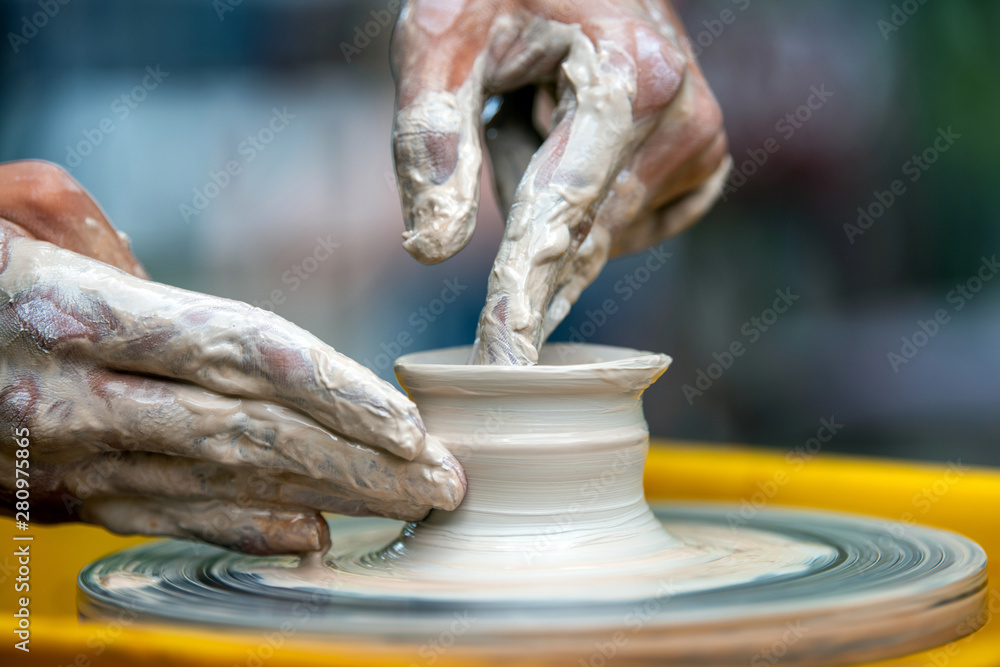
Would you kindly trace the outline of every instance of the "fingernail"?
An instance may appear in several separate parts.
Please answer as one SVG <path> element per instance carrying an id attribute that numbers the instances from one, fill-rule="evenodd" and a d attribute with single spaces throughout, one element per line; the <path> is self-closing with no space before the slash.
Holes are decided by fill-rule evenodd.
<path id="1" fill-rule="evenodd" d="M 433 436 L 428 436 L 425 451 L 411 464 L 420 467 L 411 468 L 412 473 L 403 478 L 401 485 L 406 497 L 418 505 L 430 505 L 436 509 L 453 510 L 460 504 L 467 490 L 467 478 L 459 461 Z"/>
<path id="2" fill-rule="evenodd" d="M 309 553 L 313 552 L 324 553 L 329 550 L 331 543 L 328 525 L 323 517 L 319 514 L 312 516 L 305 516 L 292 520 L 290 527 L 292 533 L 301 536 L 300 544 L 305 547 L 299 553 Z"/>
<path id="3" fill-rule="evenodd" d="M 453 456 L 449 456 L 442 461 L 440 469 L 435 471 L 432 476 L 437 487 L 436 500 L 433 507 L 444 510 L 454 510 L 461 504 L 467 490 L 467 480 L 464 471 L 458 461 Z"/>
<path id="4" fill-rule="evenodd" d="M 329 549 L 330 541 L 328 526 L 320 514 L 302 514 L 289 516 L 290 512 L 265 512 L 258 513 L 250 523 L 234 526 L 231 534 L 211 541 L 230 549 L 253 555 L 293 555 Z"/>
<path id="5" fill-rule="evenodd" d="M 301 515 L 286 522 L 275 525 L 272 532 L 266 536 L 269 547 L 272 553 L 281 554 L 297 554 L 324 551 L 330 547 L 330 539 L 328 527 L 324 519 L 318 513 L 316 515 Z"/>

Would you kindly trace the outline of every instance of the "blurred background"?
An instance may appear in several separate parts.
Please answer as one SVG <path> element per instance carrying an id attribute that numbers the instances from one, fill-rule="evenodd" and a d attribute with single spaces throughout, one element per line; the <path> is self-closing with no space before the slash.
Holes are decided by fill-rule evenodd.
<path id="1" fill-rule="evenodd" d="M 1000 466 L 1000 280 L 993 280 L 1000 247 L 996 111 L 1000 108 L 1000 4 L 983 0 L 805 3 L 788 0 L 703 0 L 677 3 L 708 79 L 723 107 L 736 167 L 726 196 L 698 226 L 660 248 L 670 258 L 649 272 L 646 253 L 612 262 L 553 337 L 664 351 L 676 362 L 647 396 L 647 414 L 654 436 L 788 448 L 803 447 L 827 421 L 840 427 L 822 450 Z M 502 225 L 489 185 L 484 185 L 477 235 L 460 255 L 435 267 L 420 266 L 400 248 L 401 217 L 388 147 L 394 96 L 388 62 L 387 0 L 0 0 L 4 40 L 0 55 L 0 160 L 43 158 L 64 166 L 94 194 L 156 280 L 271 308 L 391 380 L 391 360 L 400 353 L 471 342 Z M 608 299 L 616 312 L 602 319 Z"/>

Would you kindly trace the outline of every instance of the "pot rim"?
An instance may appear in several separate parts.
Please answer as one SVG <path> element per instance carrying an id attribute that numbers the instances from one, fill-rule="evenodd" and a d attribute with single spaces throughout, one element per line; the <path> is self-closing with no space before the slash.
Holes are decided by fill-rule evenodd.
<path id="1" fill-rule="evenodd" d="M 562 394 L 590 393 L 598 388 L 616 388 L 631 392 L 644 390 L 665 371 L 673 360 L 665 354 L 607 345 L 566 343 L 549 343 L 542 348 L 540 364 L 531 366 L 471 365 L 465 362 L 471 357 L 472 346 L 468 345 L 416 352 L 399 357 L 394 364 L 394 371 L 401 385 L 408 391 L 427 391 L 438 394 L 465 394 L 496 395 L 534 393 L 544 387 L 559 387 Z M 560 357 L 570 360 L 578 359 L 581 363 L 559 363 Z"/>

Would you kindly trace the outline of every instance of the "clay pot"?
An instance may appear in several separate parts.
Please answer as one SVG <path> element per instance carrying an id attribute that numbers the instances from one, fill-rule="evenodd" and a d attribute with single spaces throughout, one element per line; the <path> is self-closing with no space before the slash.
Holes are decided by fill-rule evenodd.
<path id="1" fill-rule="evenodd" d="M 435 511 L 423 522 L 408 527 L 393 553 L 423 567 L 433 563 L 450 568 L 562 569 L 569 567 L 602 568 L 611 563 L 635 562 L 677 544 L 648 509 L 641 482 L 648 448 L 648 428 L 642 412 L 642 394 L 665 370 L 672 360 L 665 355 L 597 345 L 557 344 L 544 347 L 538 366 L 526 367 L 466 365 L 470 348 L 455 348 L 405 355 L 395 363 L 396 376 L 419 408 L 429 433 L 437 437 L 461 461 L 468 479 L 468 494 L 455 512 Z"/>

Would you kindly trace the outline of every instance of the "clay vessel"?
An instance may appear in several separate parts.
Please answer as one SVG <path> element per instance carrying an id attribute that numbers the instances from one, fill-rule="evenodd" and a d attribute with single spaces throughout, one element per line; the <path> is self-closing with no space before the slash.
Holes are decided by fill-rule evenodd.
<path id="1" fill-rule="evenodd" d="M 665 355 L 597 345 L 557 344 L 545 346 L 537 366 L 526 367 L 466 365 L 470 348 L 463 347 L 411 354 L 398 359 L 394 368 L 401 385 L 417 404 L 427 428 L 461 461 L 468 479 L 468 493 L 457 511 L 434 511 L 425 521 L 409 526 L 389 554 L 423 568 L 437 566 L 468 571 L 471 576 L 485 568 L 534 570 L 616 566 L 653 557 L 678 543 L 652 514 L 643 494 L 642 478 L 648 447 L 648 429 L 642 409 L 642 392 L 663 373 L 672 360 Z"/>

